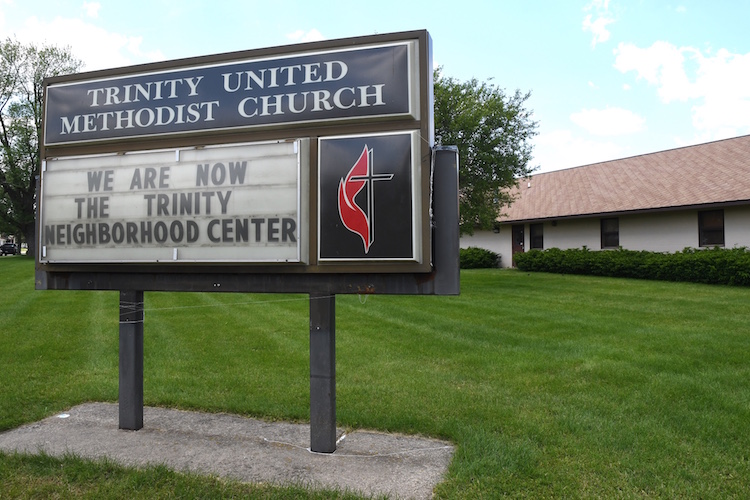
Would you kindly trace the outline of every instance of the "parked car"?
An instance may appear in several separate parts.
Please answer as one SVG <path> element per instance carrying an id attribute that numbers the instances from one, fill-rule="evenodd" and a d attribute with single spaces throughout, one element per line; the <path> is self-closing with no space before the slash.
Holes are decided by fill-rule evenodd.
<path id="1" fill-rule="evenodd" d="M 19 247 L 16 244 L 12 243 L 7 243 L 7 242 L 1 245 L 0 248 L 0 253 L 4 256 L 10 254 L 15 255 L 20 253 Z"/>

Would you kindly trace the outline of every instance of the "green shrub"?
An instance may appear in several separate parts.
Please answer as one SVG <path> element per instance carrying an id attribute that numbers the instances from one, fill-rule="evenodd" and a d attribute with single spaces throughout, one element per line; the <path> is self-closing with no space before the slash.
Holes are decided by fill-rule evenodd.
<path id="1" fill-rule="evenodd" d="M 555 248 L 542 251 L 537 250 L 516 254 L 514 258 L 518 268 L 525 271 L 547 272 L 565 274 L 575 274 L 659 280 L 750 286 L 750 251 L 744 247 L 728 249 L 719 248 L 705 249 L 686 248 L 681 252 L 669 253 L 625 250 L 599 251 L 591 251 L 585 248 L 562 250 Z"/>
<path id="2" fill-rule="evenodd" d="M 460 248 L 460 269 L 467 269 L 490 268 L 495 268 L 499 266 L 500 258 L 499 254 L 486 249 L 476 247 Z"/>

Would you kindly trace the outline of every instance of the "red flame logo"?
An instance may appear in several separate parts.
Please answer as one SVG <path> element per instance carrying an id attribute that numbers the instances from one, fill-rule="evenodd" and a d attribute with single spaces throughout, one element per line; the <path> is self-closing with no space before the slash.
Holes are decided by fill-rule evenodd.
<path id="1" fill-rule="evenodd" d="M 372 189 L 375 181 L 388 180 L 393 179 L 393 174 L 373 174 L 372 167 L 373 150 L 365 146 L 358 159 L 345 177 L 340 180 L 338 191 L 338 211 L 342 222 L 348 230 L 360 236 L 362 240 L 365 254 L 368 253 L 373 242 L 373 213 L 374 201 Z M 361 206 L 356 203 L 355 198 L 366 186 L 367 190 L 367 211 L 363 210 Z"/>

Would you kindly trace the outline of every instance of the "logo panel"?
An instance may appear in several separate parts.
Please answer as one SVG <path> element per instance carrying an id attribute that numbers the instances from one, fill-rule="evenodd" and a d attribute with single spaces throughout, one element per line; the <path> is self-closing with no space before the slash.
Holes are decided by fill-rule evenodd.
<path id="1" fill-rule="evenodd" d="M 332 138 L 320 140 L 319 158 L 319 260 L 415 260 L 413 185 L 414 187 L 413 142 L 411 133 L 398 134 Z"/>

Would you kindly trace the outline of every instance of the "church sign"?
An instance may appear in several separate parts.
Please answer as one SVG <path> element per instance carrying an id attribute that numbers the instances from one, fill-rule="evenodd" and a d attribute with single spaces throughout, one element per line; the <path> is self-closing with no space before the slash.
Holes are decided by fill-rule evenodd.
<path id="1" fill-rule="evenodd" d="M 37 287 L 68 288 L 191 290 L 217 289 L 216 276 L 226 276 L 220 290 L 305 291 L 318 281 L 340 293 L 394 289 L 400 293 L 430 289 L 435 270 L 433 204 L 433 115 L 431 39 L 423 30 L 253 50 L 56 77 L 44 81 L 45 98 L 37 222 Z M 353 284 L 353 275 L 386 275 L 380 284 Z M 239 281 L 230 286 L 226 281 L 244 275 L 268 276 L 275 283 Z M 309 275 L 295 281 L 289 275 Z"/>

